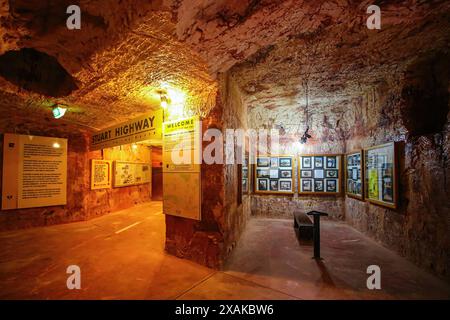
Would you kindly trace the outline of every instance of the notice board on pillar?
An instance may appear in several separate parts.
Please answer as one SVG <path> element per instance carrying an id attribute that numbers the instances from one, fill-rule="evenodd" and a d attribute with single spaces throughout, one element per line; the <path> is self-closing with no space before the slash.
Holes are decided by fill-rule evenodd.
<path id="1" fill-rule="evenodd" d="M 192 117 L 190 118 L 167 122 L 163 123 L 163 210 L 164 214 L 172 215 L 197 220 L 201 220 L 201 133 L 201 129 L 199 117 Z"/>
<path id="2" fill-rule="evenodd" d="M 66 188 L 67 186 L 67 139 L 26 135 L 4 134 L 3 155 L 2 198 L 2 210 L 60 205 L 65 205 L 67 200 Z"/>

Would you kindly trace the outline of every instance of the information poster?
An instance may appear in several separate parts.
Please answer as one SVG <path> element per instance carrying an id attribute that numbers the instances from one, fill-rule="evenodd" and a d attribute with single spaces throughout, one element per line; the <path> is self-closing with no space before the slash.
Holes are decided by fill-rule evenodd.
<path id="1" fill-rule="evenodd" d="M 201 156 L 201 131 L 199 117 L 192 117 L 190 118 L 167 122 L 163 123 L 163 172 L 200 172 Z"/>
<path id="2" fill-rule="evenodd" d="M 345 165 L 346 169 L 345 174 L 346 172 L 346 194 L 351 197 L 359 199 L 363 199 L 363 185 L 364 187 L 363 178 L 363 155 L 362 150 L 357 152 L 350 153 L 346 155 L 346 161 Z"/>
<path id="3" fill-rule="evenodd" d="M 256 160 L 255 173 L 255 193 L 287 194 L 293 194 L 293 167 L 294 165 L 292 156 L 258 156 Z"/>
<path id="4" fill-rule="evenodd" d="M 326 195 L 337 194 L 341 193 L 341 174 L 340 170 L 341 164 L 341 155 L 329 154 L 327 155 L 304 155 L 299 157 L 299 194 L 305 194 Z"/>
<path id="5" fill-rule="evenodd" d="M 102 160 L 93 159 L 91 162 L 91 188 L 92 190 L 108 188 L 112 187 L 112 161 L 108 160 Z"/>
<path id="6" fill-rule="evenodd" d="M 197 220 L 201 220 L 201 150 L 202 146 L 201 139 L 201 123 L 198 117 L 185 118 L 175 121 L 165 122 L 163 126 L 163 210 L 164 214 L 172 215 Z"/>
<path id="7" fill-rule="evenodd" d="M 4 134 L 3 157 L 2 200 L 2 210 L 21 208 L 41 207 L 45 206 L 66 205 L 67 169 L 67 139 L 59 138 L 24 135 L 8 134 Z"/>
<path id="8" fill-rule="evenodd" d="M 366 182 L 366 197 L 367 201 L 395 209 L 397 206 L 397 192 L 396 169 L 396 165 L 395 144 L 393 143 L 386 144 L 365 149 Z"/>
<path id="9" fill-rule="evenodd" d="M 151 164 L 147 163 L 138 162 L 118 161 L 114 161 L 114 187 L 119 187 L 128 186 L 146 183 L 151 183 Z"/>

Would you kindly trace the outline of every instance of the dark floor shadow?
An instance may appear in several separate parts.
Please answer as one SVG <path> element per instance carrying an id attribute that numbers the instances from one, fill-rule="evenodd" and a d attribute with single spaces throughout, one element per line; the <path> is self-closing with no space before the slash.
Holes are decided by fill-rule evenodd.
<path id="1" fill-rule="evenodd" d="M 336 286 L 329 273 L 322 259 L 315 259 L 315 261 L 320 271 L 321 277 L 323 284 L 326 284 L 327 286 L 335 288 Z"/>

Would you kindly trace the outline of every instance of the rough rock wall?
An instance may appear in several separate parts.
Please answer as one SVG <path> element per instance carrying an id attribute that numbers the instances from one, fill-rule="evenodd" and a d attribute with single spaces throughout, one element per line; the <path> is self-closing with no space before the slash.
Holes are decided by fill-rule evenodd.
<path id="1" fill-rule="evenodd" d="M 240 204 L 238 200 L 241 189 L 239 186 L 242 182 L 239 172 L 241 166 L 234 164 L 225 164 L 225 212 L 224 210 L 226 228 L 225 239 L 225 246 L 227 256 L 235 246 L 243 230 L 250 215 L 250 196 L 246 195 L 242 195 Z M 222 130 L 231 129 L 247 129 L 247 109 L 242 99 L 242 95 L 237 85 L 229 73 L 220 76 L 221 89 L 224 94 L 223 99 L 224 110 L 223 119 L 224 126 Z M 234 141 L 234 158 L 237 162 L 240 155 L 236 143 L 236 139 Z M 228 136 L 225 136 L 225 143 L 227 143 Z M 233 155 L 227 155 L 227 158 L 231 158 Z"/>
<path id="2" fill-rule="evenodd" d="M 400 207 L 396 211 L 348 198 L 345 202 L 346 221 L 388 247 L 413 261 L 418 265 L 450 280 L 450 183 L 449 179 L 450 167 L 448 155 L 450 147 L 449 78 L 449 60 L 439 55 L 411 65 L 404 78 L 384 83 L 354 100 L 349 106 L 346 116 L 347 122 L 355 124 L 349 132 L 347 144 L 348 151 L 393 141 L 399 141 L 399 181 Z"/>
<path id="3" fill-rule="evenodd" d="M 79 127 L 63 121 L 46 118 L 31 120 L 24 114 L 16 113 L 15 118 L 1 118 L 0 123 L 0 133 L 30 134 L 35 135 L 60 137 L 68 139 L 67 205 L 9 210 L 0 210 L 0 230 L 10 230 L 72 222 L 85 220 L 121 209 L 133 206 L 137 203 L 148 201 L 151 197 L 151 184 L 136 186 L 96 190 L 90 190 L 90 159 L 101 159 L 101 151 L 89 152 L 88 148 L 90 132 Z M 130 158 L 125 160 L 141 160 L 150 161 L 150 152 L 147 147 L 141 147 L 134 153 L 129 151 L 130 146 L 122 146 L 123 150 L 104 149 L 104 159 L 125 159 L 123 154 L 128 154 Z M 3 134 L 0 134 L 0 151 L 3 155 Z M 2 167 L 3 156 L 0 156 L 0 167 Z M 2 172 L 0 170 L 0 189 Z"/>
<path id="4" fill-rule="evenodd" d="M 242 203 L 238 204 L 238 186 L 241 182 L 238 175 L 239 166 L 230 164 L 205 164 L 201 165 L 202 215 L 202 221 L 197 221 L 166 215 L 166 250 L 171 254 L 194 261 L 209 267 L 220 268 L 234 247 L 244 227 L 250 212 L 250 199 L 247 195 L 242 198 Z M 221 75 L 219 79 L 220 87 L 216 102 L 216 106 L 202 122 L 202 128 L 203 132 L 208 129 L 217 129 L 224 133 L 226 129 L 246 128 L 246 110 L 240 98 L 239 90 L 228 75 Z M 210 141 L 203 141 L 203 149 L 209 145 Z"/>

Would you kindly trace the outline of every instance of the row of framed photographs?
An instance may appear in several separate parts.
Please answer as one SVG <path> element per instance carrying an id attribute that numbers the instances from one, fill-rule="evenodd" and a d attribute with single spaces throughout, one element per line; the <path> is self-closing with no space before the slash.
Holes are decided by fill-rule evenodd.
<path id="1" fill-rule="evenodd" d="M 395 209 L 397 205 L 397 175 L 396 170 L 397 164 L 396 146 L 393 142 L 346 154 L 342 165 L 342 155 L 337 154 L 303 155 L 298 158 L 298 176 L 299 180 L 298 189 L 298 194 L 315 195 L 338 195 L 342 193 L 341 184 L 347 196 Z M 294 156 L 259 156 L 252 171 L 247 159 L 243 171 L 243 193 L 249 193 L 251 189 L 256 193 L 283 194 L 294 194 L 294 183 L 293 179 L 294 165 Z"/>

